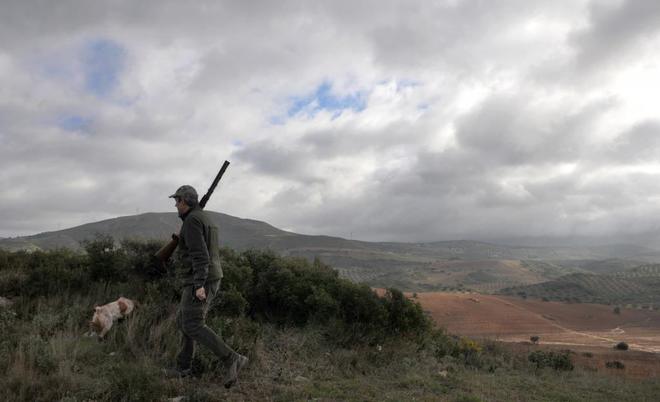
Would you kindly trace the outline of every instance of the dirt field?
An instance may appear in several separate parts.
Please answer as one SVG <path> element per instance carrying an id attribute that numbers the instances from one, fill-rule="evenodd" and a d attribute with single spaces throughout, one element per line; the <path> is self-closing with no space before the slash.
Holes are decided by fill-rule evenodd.
<path id="1" fill-rule="evenodd" d="M 620 314 L 615 314 L 612 306 L 593 304 L 571 304 L 555 302 L 547 302 L 510 297 L 475 294 L 447 293 L 418 293 L 416 299 L 438 324 L 446 328 L 449 332 L 479 338 L 493 339 L 516 344 L 523 348 L 540 348 L 569 349 L 575 352 L 574 360 L 583 367 L 604 370 L 605 362 L 617 360 L 625 363 L 625 370 L 607 369 L 611 372 L 633 377 L 644 378 L 660 376 L 660 311 L 627 309 L 622 308 Z M 616 351 L 613 346 L 622 341 L 631 347 L 628 351 Z M 532 345 L 529 341 L 531 336 L 539 336 L 539 345 Z"/>

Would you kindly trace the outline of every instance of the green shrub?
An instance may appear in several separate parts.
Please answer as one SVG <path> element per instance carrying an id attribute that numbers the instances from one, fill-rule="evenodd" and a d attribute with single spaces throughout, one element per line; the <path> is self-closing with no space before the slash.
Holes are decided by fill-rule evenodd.
<path id="1" fill-rule="evenodd" d="M 431 322 L 424 314 L 422 309 L 419 303 L 413 302 L 404 296 L 402 292 L 396 289 L 389 288 L 384 298 L 384 302 L 389 316 L 389 331 L 395 334 L 416 333 L 424 332 L 431 327 Z"/>
<path id="2" fill-rule="evenodd" d="M 220 251 L 222 262 L 223 278 L 221 282 L 221 290 L 225 291 L 232 289 L 236 290 L 246 297 L 249 295 L 253 284 L 254 273 L 252 263 L 258 264 L 260 257 L 256 256 L 260 253 L 256 251 L 248 251 L 243 253 L 239 253 L 230 248 L 222 248 Z M 276 258 L 268 253 L 261 252 L 267 256 L 266 261 L 271 257 Z"/>
<path id="3" fill-rule="evenodd" d="M 20 260 L 17 265 L 21 267 L 22 272 L 18 274 L 9 270 L 0 283 L 7 295 L 12 295 L 30 297 L 47 297 L 66 292 L 79 291 L 87 284 L 88 278 L 83 257 L 68 250 L 63 249 L 51 251 L 38 251 L 31 253 L 17 253 L 15 260 Z"/>
<path id="4" fill-rule="evenodd" d="M 162 242 L 152 240 L 148 241 L 134 240 L 125 240 L 121 242 L 121 249 L 125 256 L 125 263 L 127 267 L 127 274 L 135 276 L 140 278 L 144 281 L 151 281 L 159 279 L 166 274 L 154 254 L 162 247 Z"/>
<path id="5" fill-rule="evenodd" d="M 573 371 L 574 366 L 570 357 L 570 352 L 566 351 L 559 353 L 552 351 L 534 351 L 528 355 L 528 360 L 534 364 L 538 370 L 548 366 L 558 371 Z"/>
<path id="6" fill-rule="evenodd" d="M 483 354 L 483 346 L 478 342 L 469 338 L 453 336 L 447 334 L 442 330 L 433 330 L 431 336 L 432 348 L 435 358 L 440 360 L 447 356 L 450 356 L 461 361 L 465 364 L 472 367 L 479 368 L 485 366 L 492 366 L 493 371 L 497 363 L 493 361 L 485 361 Z M 489 351 L 493 351 L 494 347 L 490 344 Z"/>
<path id="7" fill-rule="evenodd" d="M 618 361 L 609 361 L 605 363 L 606 368 L 623 369 L 625 368 L 625 366 L 622 362 Z"/>
<path id="8" fill-rule="evenodd" d="M 28 276 L 26 270 L 9 269 L 0 270 L 0 295 L 7 297 L 15 297 L 21 295 L 22 291 L 26 289 L 28 285 Z"/>
<path id="9" fill-rule="evenodd" d="M 234 255 L 228 255 L 228 276 L 234 281 L 241 276 L 245 282 L 245 277 L 251 272 L 253 276 L 251 282 L 253 286 L 247 290 L 248 312 L 251 317 L 260 318 L 283 325 L 305 325 L 311 322 L 325 325 L 333 323 L 334 328 L 327 332 L 331 336 L 338 336 L 338 342 L 370 342 L 389 336 L 398 336 L 409 333 L 421 333 L 430 328 L 430 322 L 418 304 L 411 301 L 396 289 L 389 289 L 384 298 L 378 297 L 367 285 L 358 285 L 347 280 L 339 278 L 337 272 L 318 261 L 314 263 L 301 259 L 279 257 L 269 252 L 257 252 L 252 250 L 243 253 L 241 257 Z M 232 272 L 234 268 L 238 268 L 240 275 Z M 340 335 L 335 329 L 340 329 L 345 332 Z M 243 265 L 249 264 L 249 269 Z"/>
<path id="10" fill-rule="evenodd" d="M 337 317 L 340 312 L 340 305 L 324 288 L 313 288 L 310 293 L 305 299 L 306 308 L 311 311 L 310 318 L 311 321 L 322 323 L 328 322 L 333 317 Z"/>
<path id="11" fill-rule="evenodd" d="M 618 350 L 622 350 L 624 351 L 629 349 L 629 345 L 625 342 L 620 342 L 616 344 L 614 348 Z"/>
<path id="12" fill-rule="evenodd" d="M 91 280 L 105 283 L 106 285 L 112 282 L 123 282 L 128 280 L 130 270 L 127 264 L 127 256 L 123 249 L 118 248 L 114 240 L 111 236 L 97 234 L 94 240 L 85 241 L 82 243 L 87 254 L 87 262 Z"/>
<path id="13" fill-rule="evenodd" d="M 217 311 L 218 314 L 234 317 L 244 316 L 248 308 L 248 302 L 240 291 L 233 288 L 225 291 L 220 291 L 218 297 L 214 300 L 213 304 L 210 308 L 211 311 Z"/>

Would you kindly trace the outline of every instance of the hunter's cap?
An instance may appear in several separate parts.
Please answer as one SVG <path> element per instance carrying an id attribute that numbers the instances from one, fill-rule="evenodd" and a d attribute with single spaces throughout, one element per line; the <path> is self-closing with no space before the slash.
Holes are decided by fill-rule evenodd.
<path id="1" fill-rule="evenodd" d="M 196 191 L 192 186 L 188 185 L 183 185 L 177 189 L 175 193 L 169 196 L 168 198 L 180 198 L 186 201 L 191 200 L 198 201 L 198 195 Z"/>

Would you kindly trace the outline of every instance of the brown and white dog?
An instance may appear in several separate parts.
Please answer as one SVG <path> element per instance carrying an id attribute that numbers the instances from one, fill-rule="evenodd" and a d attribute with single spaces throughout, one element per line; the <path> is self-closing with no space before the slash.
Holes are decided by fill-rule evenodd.
<path id="1" fill-rule="evenodd" d="M 102 306 L 94 306 L 94 314 L 90 324 L 92 331 L 98 334 L 99 338 L 103 338 L 111 328 L 114 322 L 129 315 L 135 309 L 135 302 L 129 299 L 121 297 L 117 300 Z"/>

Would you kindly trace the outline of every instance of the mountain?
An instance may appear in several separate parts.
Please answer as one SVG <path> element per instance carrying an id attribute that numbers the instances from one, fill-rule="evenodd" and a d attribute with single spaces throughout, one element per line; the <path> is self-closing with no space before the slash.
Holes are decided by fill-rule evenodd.
<path id="1" fill-rule="evenodd" d="M 466 240 L 421 243 L 371 242 L 344 239 L 339 237 L 305 235 L 281 230 L 265 222 L 240 218 L 217 212 L 207 211 L 220 230 L 221 245 L 240 250 L 252 248 L 273 250 L 281 254 L 311 259 L 318 257 L 338 270 L 342 276 L 374 286 L 384 287 L 395 286 L 405 290 L 433 290 L 446 288 L 473 289 L 492 291 L 507 287 L 537 283 L 556 278 L 567 273 L 609 271 L 642 264 L 660 262 L 660 252 L 647 247 L 631 245 L 572 247 L 565 246 L 549 247 L 513 246 Z M 16 238 L 0 239 L 0 250 L 46 250 L 58 248 L 82 249 L 81 241 L 94 238 L 96 234 L 110 235 L 118 241 L 126 238 L 167 241 L 172 233 L 178 232 L 181 222 L 175 213 L 145 213 L 139 215 L 120 217 L 87 224 L 63 230 Z M 551 262 L 542 264 L 538 261 Z"/>

